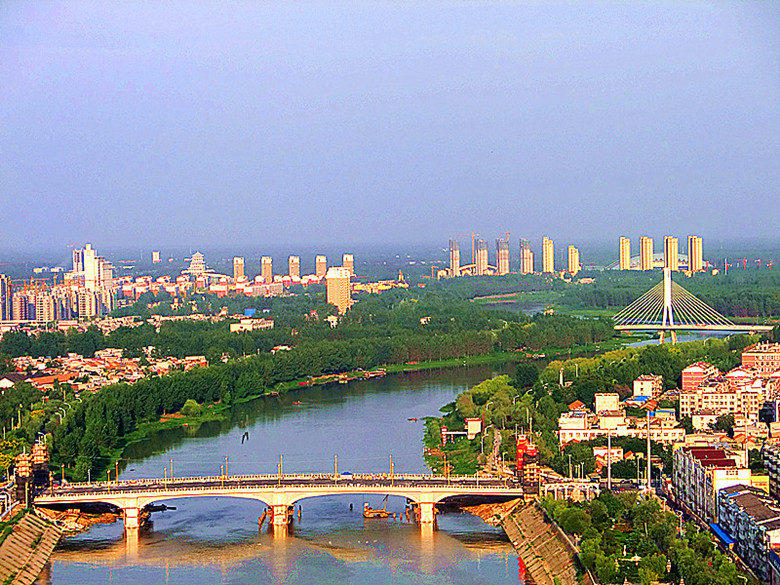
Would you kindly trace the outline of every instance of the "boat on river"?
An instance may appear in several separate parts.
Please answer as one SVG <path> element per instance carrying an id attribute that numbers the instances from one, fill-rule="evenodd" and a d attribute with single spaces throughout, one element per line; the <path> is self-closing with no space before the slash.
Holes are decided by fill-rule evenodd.
<path id="1" fill-rule="evenodd" d="M 390 512 L 386 510 L 388 496 L 385 495 L 383 508 L 379 509 L 376 509 L 369 507 L 368 503 L 364 503 L 363 517 L 367 518 L 386 518 L 390 516 Z"/>

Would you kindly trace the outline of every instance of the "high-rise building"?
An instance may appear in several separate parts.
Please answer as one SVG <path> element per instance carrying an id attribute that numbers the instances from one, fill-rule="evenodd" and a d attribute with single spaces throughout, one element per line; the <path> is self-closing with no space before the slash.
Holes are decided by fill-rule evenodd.
<path id="1" fill-rule="evenodd" d="M 244 257 L 233 257 L 233 281 L 236 282 L 245 276 L 244 265 Z"/>
<path id="2" fill-rule="evenodd" d="M 664 236 L 664 267 L 674 271 L 679 271 L 679 261 L 678 238 L 671 236 Z"/>
<path id="3" fill-rule="evenodd" d="M 449 239 L 449 246 L 450 276 L 455 277 L 460 275 L 460 258 L 459 243 L 454 239 Z"/>
<path id="4" fill-rule="evenodd" d="M 505 275 L 509 273 L 510 259 L 510 254 L 509 241 L 505 239 L 496 239 L 496 266 L 498 275 Z"/>
<path id="5" fill-rule="evenodd" d="M 328 269 L 326 256 L 322 255 L 317 255 L 315 259 L 315 274 L 319 279 L 323 278 L 326 274 Z"/>
<path id="6" fill-rule="evenodd" d="M 261 276 L 263 280 L 266 284 L 271 284 L 273 281 L 272 258 L 268 256 L 262 256 L 261 259 Z"/>
<path id="7" fill-rule="evenodd" d="M 300 257 L 291 255 L 288 259 L 288 275 L 292 278 L 300 278 Z"/>
<path id="8" fill-rule="evenodd" d="M 579 249 L 572 245 L 569 245 L 568 250 L 568 271 L 573 277 L 579 272 L 580 268 L 580 262 Z"/>
<path id="9" fill-rule="evenodd" d="M 0 274 L 0 321 L 11 319 L 12 305 L 10 280 L 5 274 Z"/>
<path id="10" fill-rule="evenodd" d="M 113 287 L 113 266 L 101 256 L 98 256 L 96 250 L 92 248 L 91 244 L 87 243 L 83 249 L 73 249 L 73 273 L 82 281 L 86 290 L 95 291 L 105 287 L 109 288 Z"/>
<path id="11" fill-rule="evenodd" d="M 545 236 L 542 242 L 542 252 L 543 256 L 542 261 L 542 273 L 554 273 L 554 244 L 552 240 Z"/>
<path id="12" fill-rule="evenodd" d="M 520 243 L 520 274 L 532 274 L 534 271 L 534 257 L 531 249 L 530 244 L 527 240 L 523 239 Z"/>
<path id="13" fill-rule="evenodd" d="M 161 261 L 160 250 L 156 250 L 151 252 L 151 259 L 152 263 L 160 263 Z"/>
<path id="14" fill-rule="evenodd" d="M 688 238 L 688 269 L 693 272 L 704 271 L 702 238 L 691 234 Z"/>
<path id="15" fill-rule="evenodd" d="M 640 270 L 645 271 L 653 269 L 653 262 L 654 252 L 653 239 L 649 237 L 643 236 L 640 239 Z"/>
<path id="16" fill-rule="evenodd" d="M 326 294 L 327 302 L 336 306 L 340 314 L 344 314 L 352 304 L 350 279 L 351 275 L 349 269 L 345 267 L 330 267 L 326 274 Z"/>
<path id="17" fill-rule="evenodd" d="M 626 237 L 620 237 L 619 244 L 619 270 L 631 270 L 631 264 L 630 239 Z"/>
<path id="18" fill-rule="evenodd" d="M 48 323 L 57 320 L 57 316 L 55 310 L 55 304 L 53 296 L 49 293 L 45 292 L 40 292 L 35 295 L 35 320 L 42 323 Z"/>
<path id="19" fill-rule="evenodd" d="M 343 254 L 342 266 L 346 268 L 350 271 L 350 276 L 355 276 L 354 267 L 354 259 L 353 254 Z"/>
<path id="20" fill-rule="evenodd" d="M 482 239 L 477 239 L 475 242 L 475 266 L 474 275 L 483 275 L 487 274 L 488 268 L 488 245 L 486 241 Z"/>

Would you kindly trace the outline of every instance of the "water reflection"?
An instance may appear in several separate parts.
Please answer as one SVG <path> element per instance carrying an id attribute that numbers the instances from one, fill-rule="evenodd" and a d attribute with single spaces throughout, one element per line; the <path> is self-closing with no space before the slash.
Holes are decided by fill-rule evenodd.
<path id="1" fill-rule="evenodd" d="M 417 524 L 396 520 L 365 520 L 361 513 L 364 500 L 374 507 L 381 507 L 381 496 L 329 496 L 301 500 L 302 520 L 295 520 L 286 537 L 275 536 L 266 525 L 258 532 L 258 519 L 264 508 L 259 502 L 226 498 L 203 498 L 166 501 L 177 509 L 153 514 L 152 526 L 139 532 L 137 539 L 124 539 L 122 523 L 95 526 L 90 532 L 61 541 L 40 583 L 181 583 L 203 585 L 214 583 L 372 584 L 419 583 L 518 583 L 517 558 L 502 531 L 466 514 L 445 514 L 438 517 L 438 530 L 421 530 Z M 385 471 L 392 453 L 396 472 L 426 472 L 422 456 L 422 417 L 432 415 L 468 386 L 498 373 L 513 372 L 513 366 L 497 368 L 483 367 L 391 376 L 382 379 L 309 389 L 291 395 L 259 399 L 233 409 L 229 420 L 160 432 L 127 450 L 122 479 L 159 476 L 173 458 L 176 476 L 216 473 L 227 456 L 231 473 L 276 473 L 279 455 L 283 453 L 285 472 L 332 471 L 334 454 L 338 453 L 339 471 Z M 406 507 L 406 499 L 390 497 L 387 509 L 400 514 Z"/>

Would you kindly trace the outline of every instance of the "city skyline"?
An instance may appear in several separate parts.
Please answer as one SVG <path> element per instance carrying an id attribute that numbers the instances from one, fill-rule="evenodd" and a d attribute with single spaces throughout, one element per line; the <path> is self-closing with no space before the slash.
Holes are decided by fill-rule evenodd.
<path id="1" fill-rule="evenodd" d="M 704 209 L 692 231 L 705 238 L 773 237 L 780 209 L 770 204 L 780 185 L 776 161 L 780 146 L 779 6 L 773 3 L 617 4 L 522 4 L 366 5 L 359 11 L 349 4 L 236 4 L 228 11 L 206 2 L 197 5 L 124 3 L 120 6 L 53 5 L 7 2 L 0 23 L 0 62 L 1 184 L 6 221 L 0 232 L 2 249 L 61 246 L 83 240 L 101 242 L 102 248 L 134 246 L 139 239 L 154 247 L 264 244 L 281 241 L 347 245 L 393 241 L 401 244 L 442 242 L 453 232 L 498 230 L 496 217 L 534 241 L 546 234 L 557 240 L 616 238 L 630 225 L 659 237 L 684 231 L 693 209 Z"/>

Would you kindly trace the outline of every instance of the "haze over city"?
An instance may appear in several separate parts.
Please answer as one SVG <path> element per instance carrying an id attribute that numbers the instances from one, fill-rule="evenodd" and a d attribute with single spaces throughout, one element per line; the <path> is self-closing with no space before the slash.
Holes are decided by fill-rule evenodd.
<path id="1" fill-rule="evenodd" d="M 780 9 L 775 3 L 587 3 L 154 3 L 31 3 L 10 1 L 0 13 L 0 189 L 3 205 L 2 249 L 57 248 L 92 240 L 102 246 L 238 246 L 274 244 L 435 243 L 444 248 L 449 236 L 476 231 L 492 238 L 511 230 L 514 240 L 550 235 L 563 241 L 696 233 L 707 238 L 772 238 L 778 218 L 780 127 Z"/>

